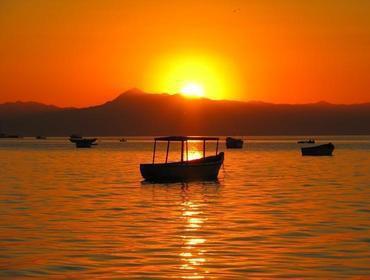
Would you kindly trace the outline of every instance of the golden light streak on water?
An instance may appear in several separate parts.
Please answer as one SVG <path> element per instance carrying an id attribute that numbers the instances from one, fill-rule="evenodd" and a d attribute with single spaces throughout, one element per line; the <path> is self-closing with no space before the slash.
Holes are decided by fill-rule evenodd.
<path id="1" fill-rule="evenodd" d="M 183 213 L 182 215 L 185 222 L 184 228 L 185 226 L 184 232 L 190 232 L 189 235 L 182 236 L 184 245 L 182 248 L 183 252 L 180 253 L 181 259 L 183 262 L 180 269 L 187 270 L 195 270 L 195 267 L 204 265 L 206 263 L 206 259 L 204 256 L 204 251 L 198 246 L 206 242 L 206 238 L 201 238 L 197 235 L 197 231 L 201 229 L 203 224 L 205 220 L 202 216 L 201 206 L 197 204 L 190 201 L 186 201 L 182 204 L 183 208 Z M 182 278 L 185 279 L 202 279 L 206 276 L 199 273 L 199 267 L 196 272 L 192 275 L 183 275 Z M 208 271 L 204 271 L 205 275 Z"/>

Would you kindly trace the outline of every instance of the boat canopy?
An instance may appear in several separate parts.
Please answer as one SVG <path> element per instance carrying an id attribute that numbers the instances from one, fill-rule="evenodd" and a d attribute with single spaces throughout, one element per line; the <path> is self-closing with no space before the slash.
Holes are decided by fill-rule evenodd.
<path id="1" fill-rule="evenodd" d="M 166 156 L 165 163 L 169 162 L 168 161 L 168 158 L 170 146 L 170 142 L 172 141 L 177 142 L 181 142 L 181 153 L 180 151 L 181 158 L 181 162 L 184 162 L 184 152 L 185 150 L 186 158 L 186 163 L 188 160 L 188 141 L 203 141 L 203 158 L 207 157 L 206 156 L 206 141 L 217 141 L 216 144 L 216 156 L 218 153 L 219 141 L 219 137 L 207 137 L 187 136 L 169 136 L 165 137 L 156 137 L 154 142 L 153 153 L 152 163 L 153 165 L 155 161 L 156 149 L 156 145 L 157 141 L 163 141 L 167 142 Z"/>
<path id="2" fill-rule="evenodd" d="M 155 141 L 179 141 L 177 142 L 186 141 L 217 141 L 220 139 L 217 137 L 207 137 L 189 136 L 168 136 L 164 137 L 159 137 L 155 138 Z"/>

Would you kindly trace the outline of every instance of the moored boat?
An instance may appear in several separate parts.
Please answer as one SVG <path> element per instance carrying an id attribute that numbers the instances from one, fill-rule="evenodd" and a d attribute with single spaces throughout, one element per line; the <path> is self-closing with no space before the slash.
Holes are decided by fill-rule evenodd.
<path id="1" fill-rule="evenodd" d="M 328 144 L 317 145 L 319 146 L 306 147 L 302 147 L 301 150 L 303 156 L 331 156 L 335 147 L 332 143 L 326 143 Z"/>
<path id="2" fill-rule="evenodd" d="M 230 137 L 227 137 L 226 140 L 226 147 L 229 149 L 239 149 L 243 148 L 244 141 L 242 139 L 238 139 Z"/>
<path id="3" fill-rule="evenodd" d="M 45 140 L 48 138 L 44 136 L 36 136 L 35 138 L 39 140 Z"/>
<path id="4" fill-rule="evenodd" d="M 70 139 L 82 139 L 82 136 L 78 134 L 71 134 L 70 137 Z"/>
<path id="5" fill-rule="evenodd" d="M 23 138 L 22 136 L 18 135 L 9 135 L 4 133 L 0 133 L 0 138 L 9 138 L 14 139 Z"/>
<path id="6" fill-rule="evenodd" d="M 301 140 L 296 143 L 300 144 L 314 144 L 315 142 L 315 140 L 314 139 L 311 139 L 307 140 Z"/>
<path id="7" fill-rule="evenodd" d="M 175 182 L 198 181 L 206 181 L 217 180 L 218 174 L 221 166 L 224 160 L 224 153 L 222 152 L 218 153 L 218 144 L 219 138 L 211 137 L 198 137 L 176 136 L 171 136 L 169 137 L 163 137 L 155 138 L 152 163 L 146 164 L 140 164 L 140 170 L 142 175 L 145 180 L 153 182 Z M 192 160 L 188 160 L 188 141 L 203 141 L 203 158 Z M 168 155 L 171 141 L 181 142 L 181 160 L 177 162 L 168 162 Z M 155 163 L 156 145 L 158 141 L 167 141 L 167 150 L 165 163 Z M 205 150 L 206 146 L 206 141 L 217 141 L 216 148 L 216 154 L 212 156 L 206 156 Z M 186 149 L 186 161 L 184 158 L 184 149 Z"/>
<path id="8" fill-rule="evenodd" d="M 76 148 L 91 148 L 92 145 L 98 145 L 95 143 L 97 140 L 97 138 L 81 138 L 83 137 L 78 138 L 74 138 L 70 137 L 70 142 L 74 143 L 76 146 Z"/>

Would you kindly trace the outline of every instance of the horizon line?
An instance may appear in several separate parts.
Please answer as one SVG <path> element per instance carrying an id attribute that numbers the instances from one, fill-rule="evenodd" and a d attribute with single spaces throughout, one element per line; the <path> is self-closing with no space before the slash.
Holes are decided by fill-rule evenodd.
<path id="1" fill-rule="evenodd" d="M 324 100 L 319 100 L 315 102 L 299 103 L 282 103 L 270 102 L 258 100 L 252 100 L 244 101 L 246 100 L 224 99 L 214 99 L 207 97 L 187 97 L 180 93 L 154 92 L 146 92 L 138 88 L 134 87 L 124 91 L 116 96 L 115 98 L 94 105 L 70 106 L 63 106 L 47 103 L 40 101 L 30 100 L 24 101 L 26 100 L 7 101 L 0 103 L 0 105 L 11 104 L 18 104 L 16 103 L 28 104 L 32 103 L 42 105 L 56 107 L 62 109 L 80 109 L 101 106 L 107 103 L 114 101 L 123 95 L 128 94 L 158 95 L 178 96 L 186 100 L 207 100 L 215 102 L 233 102 L 247 104 L 254 104 L 277 105 L 289 105 L 293 106 L 302 105 L 310 105 L 321 104 L 343 106 L 363 105 L 370 104 L 370 99 L 369 101 L 353 103 L 334 103 Z"/>

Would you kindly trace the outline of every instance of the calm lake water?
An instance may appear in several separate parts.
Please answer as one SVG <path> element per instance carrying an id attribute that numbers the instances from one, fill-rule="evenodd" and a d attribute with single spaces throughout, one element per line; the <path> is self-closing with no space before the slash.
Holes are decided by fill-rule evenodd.
<path id="1" fill-rule="evenodd" d="M 321 142 L 333 141 L 336 147 L 333 157 L 302 157 L 296 141 L 303 137 L 250 137 L 243 150 L 225 150 L 225 164 L 220 173 L 218 182 L 197 182 L 186 184 L 143 184 L 139 169 L 139 163 L 152 161 L 152 145 L 151 141 L 137 140 L 121 143 L 116 139 L 101 138 L 99 145 L 91 149 L 77 149 L 65 139 L 36 140 L 32 139 L 8 140 L 0 138 L 0 278 L 63 278 L 172 279 L 316 278 L 329 279 L 347 278 L 370 279 L 370 137 L 348 137 L 322 137 Z M 191 146 L 191 157 L 197 157 L 200 145 L 196 143 Z M 215 152 L 210 144 L 208 153 Z M 165 158 L 162 152 L 158 160 Z M 170 154 L 174 160 L 178 154 Z"/>

